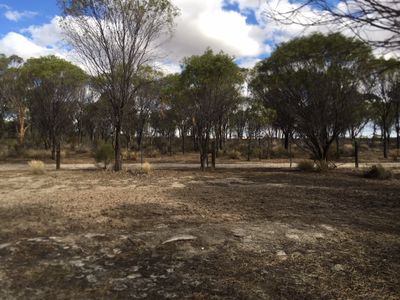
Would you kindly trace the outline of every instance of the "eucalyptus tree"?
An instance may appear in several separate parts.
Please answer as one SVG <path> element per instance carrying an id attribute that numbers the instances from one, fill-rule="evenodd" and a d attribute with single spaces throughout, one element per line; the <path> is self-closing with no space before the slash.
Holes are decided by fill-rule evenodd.
<path id="1" fill-rule="evenodd" d="M 187 97 L 191 101 L 190 105 L 193 113 L 193 124 L 196 129 L 200 148 L 200 159 L 201 169 L 205 170 L 205 162 L 207 161 L 210 138 L 213 129 L 218 128 L 221 118 L 229 113 L 232 108 L 228 103 L 235 100 L 239 96 L 241 84 L 243 83 L 243 75 L 240 68 L 236 65 L 233 58 L 222 52 L 215 54 L 209 49 L 202 55 L 185 58 L 183 63 L 182 80 Z"/>
<path id="2" fill-rule="evenodd" d="M 27 79 L 26 75 L 24 76 L 23 68 L 24 60 L 17 56 L 13 55 L 9 57 L 3 56 L 3 66 L 1 71 L 1 97 L 4 101 L 4 105 L 8 107 L 9 112 L 16 117 L 18 143 L 21 147 L 24 144 L 25 136 L 27 130 L 29 126 L 28 121 L 29 116 L 28 101 L 27 95 L 28 91 Z"/>
<path id="3" fill-rule="evenodd" d="M 340 34 L 314 34 L 308 37 L 298 38 L 281 45 L 272 53 L 271 57 L 258 64 L 255 76 L 251 86 L 256 96 L 263 100 L 266 106 L 277 111 L 277 118 L 285 121 L 292 127 L 293 131 L 302 141 L 302 145 L 311 152 L 316 159 L 327 160 L 329 149 L 332 143 L 339 135 L 347 130 L 354 120 L 356 112 L 361 104 L 362 97 L 353 97 L 360 91 L 362 80 L 368 69 L 368 63 L 371 59 L 371 49 L 361 41 L 345 37 Z"/>
<path id="4" fill-rule="evenodd" d="M 39 58 L 29 59 L 24 66 L 23 71 L 27 79 L 29 78 L 30 103 L 33 124 L 42 134 L 42 136 L 48 136 L 53 148 L 53 154 L 55 151 L 56 167 L 59 170 L 61 161 L 60 151 L 63 138 L 72 130 L 75 112 L 78 108 L 78 101 L 82 100 L 86 84 L 86 75 L 83 70 L 69 62 L 54 56 L 48 56 Z"/>
<path id="5" fill-rule="evenodd" d="M 166 105 L 172 112 L 168 114 L 172 118 L 176 128 L 178 129 L 181 140 L 181 148 L 182 154 L 185 154 L 185 141 L 186 135 L 188 131 L 192 124 L 192 117 L 193 113 L 190 106 L 190 101 L 188 97 L 186 97 L 180 74 L 172 74 L 165 76 L 162 82 L 162 91 L 161 96 L 162 103 Z"/>
<path id="6" fill-rule="evenodd" d="M 267 1 L 267 8 L 265 12 L 265 17 L 286 25 L 291 25 L 307 27 L 320 26 L 329 26 L 333 27 L 337 30 L 347 30 L 374 46 L 385 48 L 389 50 L 400 50 L 400 3 L 396 0 L 342 0 L 338 1 L 324 0 L 301 0 L 293 3 L 289 6 L 275 6 L 271 5 L 272 2 Z"/>
<path id="7" fill-rule="evenodd" d="M 384 158 L 388 158 L 389 142 L 391 130 L 395 122 L 398 97 L 399 95 L 397 90 L 400 79 L 400 63 L 394 59 L 386 60 L 382 58 L 374 60 L 372 64 L 373 70 L 370 74 L 368 83 L 369 83 L 370 98 L 375 118 L 375 122 L 377 122 L 381 129 L 381 134 L 383 142 L 383 154 Z"/>
<path id="8" fill-rule="evenodd" d="M 121 145 L 120 139 L 124 116 L 124 111 L 127 103 L 134 100 L 138 87 L 133 84 L 134 79 L 141 67 L 147 64 L 155 57 L 157 48 L 172 32 L 174 20 L 178 13 L 177 8 L 168 0 L 59 0 L 60 5 L 63 10 L 62 27 L 69 42 L 82 59 L 91 73 L 101 80 L 98 86 L 102 94 L 106 95 L 111 104 L 114 129 L 115 171 L 122 170 Z"/>

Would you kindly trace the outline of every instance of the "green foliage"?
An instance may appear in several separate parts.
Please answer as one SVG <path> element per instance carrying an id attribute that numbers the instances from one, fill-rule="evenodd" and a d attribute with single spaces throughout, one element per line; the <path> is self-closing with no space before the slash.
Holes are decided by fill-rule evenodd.
<path id="1" fill-rule="evenodd" d="M 276 124 L 284 131 L 294 131 L 304 142 L 307 149 L 318 159 L 325 160 L 331 144 L 339 134 L 345 132 L 355 123 L 359 123 L 357 113 L 365 101 L 359 91 L 363 79 L 367 73 L 372 56 L 370 48 L 362 42 L 337 33 L 327 35 L 317 34 L 292 40 L 279 46 L 270 57 L 258 64 L 250 86 L 255 96 L 263 101 L 266 106 L 275 110 L 277 115 Z"/>
<path id="2" fill-rule="evenodd" d="M 112 160 L 114 156 L 114 150 L 112 145 L 110 144 L 103 144 L 99 146 L 96 151 L 94 157 L 97 163 L 101 163 L 100 162 L 104 164 L 104 168 L 105 170 Z"/>
<path id="3" fill-rule="evenodd" d="M 385 169 L 381 164 L 371 166 L 364 174 L 364 177 L 367 178 L 372 179 L 385 180 L 390 179 L 393 177 L 393 173 L 389 170 Z"/>

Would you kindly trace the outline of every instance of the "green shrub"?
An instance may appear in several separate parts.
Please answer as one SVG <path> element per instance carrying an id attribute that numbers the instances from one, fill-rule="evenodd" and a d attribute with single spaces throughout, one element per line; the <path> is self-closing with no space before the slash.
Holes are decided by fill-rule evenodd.
<path id="1" fill-rule="evenodd" d="M 379 165 L 374 165 L 369 168 L 364 174 L 365 179 L 366 178 L 373 179 L 386 180 L 392 178 L 393 175 L 391 171 L 384 168 L 382 165 L 378 164 Z"/>
<path id="2" fill-rule="evenodd" d="M 297 168 L 302 171 L 309 172 L 311 172 L 315 170 L 314 167 L 314 163 L 313 161 L 303 160 L 305 161 L 301 161 L 297 164 Z"/>
<path id="3" fill-rule="evenodd" d="M 98 147 L 95 153 L 94 157 L 97 163 L 102 163 L 104 164 L 104 168 L 105 170 L 112 160 L 114 156 L 114 150 L 111 144 L 103 144 Z"/>

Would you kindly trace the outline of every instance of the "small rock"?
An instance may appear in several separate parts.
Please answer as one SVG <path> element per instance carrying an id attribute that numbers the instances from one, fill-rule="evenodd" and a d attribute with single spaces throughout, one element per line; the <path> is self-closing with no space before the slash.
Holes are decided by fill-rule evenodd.
<path id="1" fill-rule="evenodd" d="M 286 252 L 282 250 L 277 251 L 277 254 L 275 255 L 280 256 L 287 256 Z"/>
<path id="2" fill-rule="evenodd" d="M 97 281 L 96 277 L 92 274 L 88 275 L 87 274 L 86 278 L 89 283 L 96 283 Z"/>
<path id="3" fill-rule="evenodd" d="M 332 232 L 336 230 L 331 226 L 324 224 L 322 224 L 321 227 L 328 231 L 331 231 Z"/>
<path id="4" fill-rule="evenodd" d="M 247 235 L 247 233 L 241 228 L 236 228 L 238 229 L 233 229 L 232 232 L 235 237 L 240 237 L 238 238 L 246 237 Z"/>
<path id="5" fill-rule="evenodd" d="M 276 254 L 280 260 L 285 260 L 287 259 L 287 255 L 285 251 L 281 250 L 278 250 Z"/>
<path id="6" fill-rule="evenodd" d="M 85 235 L 85 237 L 90 239 L 92 238 L 105 237 L 105 234 L 93 233 L 89 233 Z"/>
<path id="7" fill-rule="evenodd" d="M 2 243 L 4 244 L 0 244 L 0 250 L 3 249 L 7 248 L 7 247 L 11 246 L 11 243 Z"/>
<path id="8" fill-rule="evenodd" d="M 286 234 L 285 236 L 290 239 L 299 241 L 300 239 L 300 237 L 296 234 Z"/>
<path id="9" fill-rule="evenodd" d="M 127 289 L 128 288 L 127 285 L 123 284 L 125 283 L 119 282 L 115 282 L 112 289 L 115 291 L 122 291 Z"/>
<path id="10" fill-rule="evenodd" d="M 71 263 L 70 264 L 76 267 L 83 267 L 85 264 L 80 260 L 73 260 L 69 262 Z"/>
<path id="11" fill-rule="evenodd" d="M 183 235 L 179 235 L 172 237 L 169 239 L 163 242 L 162 244 L 165 244 L 177 241 L 185 241 L 194 240 L 198 238 L 192 235 L 188 235 L 184 234 Z"/>
<path id="12" fill-rule="evenodd" d="M 136 274 L 131 274 L 126 277 L 129 279 L 134 279 L 142 277 L 142 275 L 138 273 L 134 273 Z"/>
<path id="13" fill-rule="evenodd" d="M 345 271 L 345 267 L 344 266 L 340 264 L 336 264 L 336 265 L 332 267 L 332 270 L 337 272 L 341 272 Z"/>

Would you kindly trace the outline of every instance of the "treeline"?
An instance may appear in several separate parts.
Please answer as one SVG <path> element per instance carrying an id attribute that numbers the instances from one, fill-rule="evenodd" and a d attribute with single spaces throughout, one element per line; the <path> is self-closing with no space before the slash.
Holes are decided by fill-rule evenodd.
<path id="1" fill-rule="evenodd" d="M 119 87 L 106 87 L 104 78 L 88 75 L 80 68 L 60 58 L 53 56 L 23 60 L 16 56 L 0 55 L 0 139 L 15 134 L 18 140 L 17 151 L 33 146 L 51 149 L 58 169 L 60 165 L 62 143 L 74 141 L 79 144 L 88 143 L 94 146 L 104 143 L 112 143 L 117 157 L 121 159 L 121 148 L 142 150 L 144 137 L 163 137 L 169 141 L 180 139 L 182 153 L 190 139 L 194 150 L 199 152 L 201 169 L 206 167 L 209 152 L 213 150 L 217 154 L 226 147 L 226 140 L 230 138 L 246 139 L 250 149 L 252 140 L 264 139 L 266 148 L 270 152 L 273 137 L 283 134 L 286 150 L 293 143 L 306 150 L 317 160 L 328 160 L 332 144 L 338 145 L 342 137 L 350 137 L 355 144 L 366 124 L 372 124 L 374 136 L 379 132 L 383 143 L 383 156 L 387 159 L 391 133 L 396 132 L 397 143 L 396 148 L 400 147 L 399 105 L 400 101 L 400 70 L 398 61 L 391 59 L 375 58 L 369 46 L 360 41 L 337 34 L 324 35 L 316 34 L 296 39 L 279 46 L 270 57 L 260 62 L 251 70 L 239 68 L 232 57 L 222 52 L 216 53 L 207 49 L 204 54 L 185 58 L 182 63 L 182 73 L 167 75 L 147 65 L 142 65 L 124 86 L 130 93 L 121 106 L 112 101 L 109 91 Z"/>

